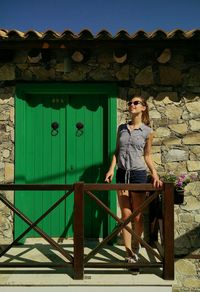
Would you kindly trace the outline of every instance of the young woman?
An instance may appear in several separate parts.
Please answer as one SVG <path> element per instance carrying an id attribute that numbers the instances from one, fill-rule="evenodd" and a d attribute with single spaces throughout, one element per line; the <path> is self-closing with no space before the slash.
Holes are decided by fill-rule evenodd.
<path id="1" fill-rule="evenodd" d="M 153 180 L 154 187 L 160 187 L 162 184 L 154 167 L 151 155 L 151 151 L 153 136 L 153 132 L 149 125 L 150 124 L 148 106 L 144 98 L 135 95 L 128 103 L 129 111 L 131 115 L 131 121 L 126 124 L 121 124 L 118 129 L 116 148 L 110 167 L 106 175 L 105 180 L 107 182 L 111 182 L 113 177 L 116 164 L 118 166 L 116 174 L 116 179 L 117 183 L 147 183 L 147 165 L 149 169 Z M 123 191 L 118 191 L 118 200 L 122 215 L 123 220 L 127 219 L 132 213 L 135 210 L 144 202 L 146 194 L 145 192 Z M 135 246 L 132 248 L 132 235 L 125 228 L 122 231 L 126 252 L 126 261 L 130 263 L 134 263 L 138 260 L 139 242 L 134 242 Z M 140 212 L 135 218 L 134 225 L 134 230 L 137 235 L 141 236 L 143 229 L 142 216 Z M 131 222 L 127 225 L 132 228 Z"/>

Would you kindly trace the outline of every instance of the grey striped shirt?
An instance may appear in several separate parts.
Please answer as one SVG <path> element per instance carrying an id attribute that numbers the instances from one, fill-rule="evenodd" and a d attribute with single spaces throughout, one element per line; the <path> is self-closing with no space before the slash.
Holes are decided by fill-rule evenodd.
<path id="1" fill-rule="evenodd" d="M 135 129 L 131 131 L 128 129 L 128 124 L 121 124 L 118 129 L 119 152 L 118 154 L 117 163 L 118 167 L 127 170 L 146 170 L 146 166 L 143 156 L 144 158 L 144 149 L 146 142 L 147 137 L 154 131 L 152 129 L 144 124 L 140 124 L 142 125 L 137 129 Z"/>

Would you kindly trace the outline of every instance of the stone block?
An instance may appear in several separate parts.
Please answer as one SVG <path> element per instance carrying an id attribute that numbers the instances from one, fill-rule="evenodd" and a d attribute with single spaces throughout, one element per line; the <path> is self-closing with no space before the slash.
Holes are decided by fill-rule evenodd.
<path id="1" fill-rule="evenodd" d="M 176 271 L 176 272 L 181 274 L 184 275 L 197 275 L 197 273 L 196 268 L 194 263 L 193 263 L 189 260 L 178 260 L 175 265 Z"/>
<path id="2" fill-rule="evenodd" d="M 175 238 L 175 248 L 176 254 L 184 254 L 190 247 L 191 249 L 191 246 L 190 241 L 188 237 L 185 233 L 185 227 L 182 235 L 178 234 Z"/>
<path id="3" fill-rule="evenodd" d="M 189 122 L 191 130 L 194 131 L 199 131 L 200 129 L 200 120 L 190 120 Z"/>
<path id="4" fill-rule="evenodd" d="M 163 85 L 177 85 L 182 83 L 182 75 L 180 70 L 177 70 L 177 69 L 170 66 L 161 66 L 159 67 L 160 79 L 160 83 Z"/>
<path id="5" fill-rule="evenodd" d="M 183 139 L 183 143 L 186 145 L 199 145 L 200 143 L 200 133 L 190 133 L 186 135 Z"/>
<path id="6" fill-rule="evenodd" d="M 200 223 L 200 214 L 196 214 L 198 215 L 195 215 L 195 221 L 196 223 Z"/>
<path id="7" fill-rule="evenodd" d="M 124 65 L 119 72 L 116 73 L 116 78 L 119 80 L 129 80 L 129 65 Z"/>
<path id="8" fill-rule="evenodd" d="M 14 191 L 5 191 L 4 193 L 7 199 L 12 203 L 14 203 Z"/>
<path id="9" fill-rule="evenodd" d="M 193 171 L 199 171 L 200 169 L 200 161 L 192 161 L 188 160 L 187 163 L 187 165 L 188 171 L 192 172 Z"/>
<path id="10" fill-rule="evenodd" d="M 199 289 L 200 285 L 200 279 L 196 278 L 197 279 L 191 278 L 188 278 L 184 279 L 182 284 L 183 284 L 184 287 L 191 288 L 191 289 L 195 288 Z M 195 290 L 189 290 L 191 291 L 195 291 Z M 197 291 L 199 290 L 196 290 L 196 292 Z"/>
<path id="11" fill-rule="evenodd" d="M 150 66 L 148 66 L 146 67 L 140 71 L 138 75 L 137 75 L 135 79 L 135 83 L 139 85 L 150 85 L 154 83 L 153 73 L 152 71 L 152 67 Z"/>
<path id="12" fill-rule="evenodd" d="M 186 107 L 189 113 L 193 114 L 195 116 L 199 116 L 200 114 L 200 99 L 199 101 L 191 102 L 186 103 Z"/>
<path id="13" fill-rule="evenodd" d="M 24 65 L 28 66 L 28 64 L 26 64 L 27 60 L 27 52 L 25 51 L 17 51 L 14 57 L 14 62 L 18 64 L 18 66 L 22 65 L 26 66 Z"/>
<path id="14" fill-rule="evenodd" d="M 0 115 L 0 121 L 6 122 L 4 121 L 9 121 L 10 117 L 10 116 L 9 112 L 5 110 L 1 110 Z"/>
<path id="15" fill-rule="evenodd" d="M 180 138 L 172 137 L 170 138 L 168 138 L 163 140 L 163 144 L 167 146 L 176 145 L 181 145 L 181 139 Z"/>
<path id="16" fill-rule="evenodd" d="M 161 119 L 161 113 L 160 115 L 159 111 L 155 110 L 150 110 L 152 111 L 149 111 L 150 118 L 153 119 L 151 118 L 156 119 Z"/>
<path id="17" fill-rule="evenodd" d="M 184 150 L 176 149 L 172 149 L 170 150 L 169 150 L 165 156 L 165 160 L 170 162 L 171 160 L 171 162 L 174 161 L 184 161 L 188 160 L 188 152 Z"/>
<path id="18" fill-rule="evenodd" d="M 165 167 L 166 165 L 166 171 L 171 171 L 178 175 L 181 173 L 187 173 L 186 162 L 187 161 L 183 161 L 181 162 L 166 162 Z"/>
<path id="19" fill-rule="evenodd" d="M 188 74 L 184 79 L 185 79 L 184 81 L 184 85 L 191 86 L 199 86 L 200 82 L 200 69 L 197 67 L 195 66 L 191 68 Z"/>
<path id="20" fill-rule="evenodd" d="M 12 239 L 13 235 L 12 228 L 8 228 L 10 229 L 4 230 L 3 234 L 4 238 Z"/>
<path id="21" fill-rule="evenodd" d="M 166 127 L 164 128 L 168 127 L 169 122 L 170 121 L 166 118 L 161 117 L 161 119 L 153 118 L 150 120 L 152 121 L 154 126 L 156 127 L 154 128 L 162 127 Z"/>
<path id="22" fill-rule="evenodd" d="M 183 112 L 183 109 L 181 107 L 177 107 L 173 104 L 174 105 L 170 105 L 166 106 L 165 112 L 165 116 L 166 115 L 168 119 L 175 120 L 181 119 L 181 116 Z"/>
<path id="23" fill-rule="evenodd" d="M 185 204 L 183 205 L 181 205 L 181 209 L 188 211 L 191 211 L 200 210 L 200 202 L 196 197 L 192 196 L 186 196 L 185 199 Z"/>
<path id="24" fill-rule="evenodd" d="M 112 79 L 113 81 L 113 77 L 111 73 L 111 72 L 106 69 L 97 69 L 90 72 L 90 78 L 92 78 L 94 80 L 101 81 L 106 79 L 111 81 Z M 84 80 L 86 73 L 82 72 L 80 72 L 79 75 L 82 75 L 82 80 Z M 77 73 L 75 74 L 76 78 L 78 78 Z M 74 79 L 69 79 L 72 80 Z"/>
<path id="25" fill-rule="evenodd" d="M 185 188 L 186 192 L 191 193 L 193 196 L 198 198 L 200 194 L 200 181 L 196 181 L 189 183 Z"/>
<path id="26" fill-rule="evenodd" d="M 48 70 L 46 68 L 39 66 L 37 66 L 33 67 L 33 65 L 30 69 L 30 70 L 37 81 L 38 80 L 44 80 L 55 79 L 55 70 L 52 68 Z"/>
<path id="27" fill-rule="evenodd" d="M 14 128 L 13 130 L 12 128 L 10 136 L 11 137 L 11 141 L 14 142 L 15 138 Z"/>
<path id="28" fill-rule="evenodd" d="M 14 108 L 11 108 L 10 111 L 10 120 L 13 124 L 14 122 Z"/>
<path id="29" fill-rule="evenodd" d="M 106 64 L 114 62 L 113 61 L 113 55 L 111 51 L 107 51 L 106 53 L 104 52 L 99 53 L 98 58 L 98 63 L 102 64 Z"/>
<path id="30" fill-rule="evenodd" d="M 161 165 L 162 164 L 161 155 L 160 153 L 154 153 L 156 154 L 152 154 L 152 158 L 155 163 Z"/>
<path id="31" fill-rule="evenodd" d="M 6 64 L 2 66 L 0 66 L 0 80 L 3 81 L 14 80 L 15 78 L 15 67 L 11 64 Z"/>
<path id="32" fill-rule="evenodd" d="M 159 138 L 160 137 L 166 137 L 170 136 L 170 130 L 168 128 L 162 127 L 158 127 L 160 128 L 157 128 L 155 132 L 155 136 Z"/>
<path id="33" fill-rule="evenodd" d="M 183 134 L 187 133 L 188 129 L 188 127 L 186 123 L 182 123 L 180 124 L 173 124 L 169 125 L 169 128 L 173 131 L 179 134 Z"/>
<path id="34" fill-rule="evenodd" d="M 190 223 L 194 222 L 194 216 L 190 214 L 186 213 L 181 213 L 179 216 L 179 221 L 185 223 Z"/>
<path id="35" fill-rule="evenodd" d="M 63 76 L 63 80 L 71 81 L 75 80 L 73 81 L 81 81 L 85 79 L 86 74 L 83 72 L 75 71 L 73 71 L 69 73 L 65 73 Z M 94 80 L 95 78 L 96 71 L 92 74 L 94 74 Z M 97 73 L 98 75 L 98 72 Z"/>
<path id="36" fill-rule="evenodd" d="M 152 153 L 161 153 L 161 147 L 159 146 L 152 146 Z"/>
<path id="37" fill-rule="evenodd" d="M 4 182 L 5 172 L 4 168 L 0 168 L 0 183 L 3 183 Z"/>
<path id="38" fill-rule="evenodd" d="M 14 164 L 12 163 L 5 163 L 5 181 L 6 183 L 13 182 L 14 180 Z"/>
<path id="39" fill-rule="evenodd" d="M 3 157 L 5 158 L 9 158 L 10 154 L 10 151 L 7 149 L 6 148 L 3 152 Z"/>
<path id="40" fill-rule="evenodd" d="M 156 138 L 156 136 L 153 140 L 153 145 L 155 146 L 162 145 L 162 139 L 160 138 Z"/>

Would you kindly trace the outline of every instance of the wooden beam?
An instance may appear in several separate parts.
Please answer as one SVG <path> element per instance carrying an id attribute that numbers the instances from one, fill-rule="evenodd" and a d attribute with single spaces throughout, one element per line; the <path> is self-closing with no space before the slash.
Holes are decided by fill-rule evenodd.
<path id="1" fill-rule="evenodd" d="M 173 280 L 174 278 L 174 199 L 173 197 L 174 187 L 173 183 L 165 183 L 164 186 L 164 190 L 163 211 L 163 241 L 164 249 L 163 270 L 163 278 L 166 280 Z"/>
<path id="2" fill-rule="evenodd" d="M 74 279 L 83 279 L 84 275 L 84 223 L 84 184 L 83 182 L 79 182 L 74 184 Z"/>
<path id="3" fill-rule="evenodd" d="M 35 40 L 26 40 L 22 39 L 18 40 L 4 40 L 0 39 L 0 49 L 23 50 L 27 50 L 35 48 L 39 49 L 43 48 L 44 44 L 48 43 L 50 49 L 59 49 L 63 48 L 75 50 L 82 48 L 83 49 L 89 49 L 102 48 L 109 48 L 113 49 L 118 48 L 126 49 L 128 52 L 128 49 L 140 48 L 144 48 L 146 45 L 150 48 L 159 48 L 164 50 L 166 48 L 173 48 L 182 49 L 186 47 L 186 45 L 188 49 L 194 49 L 195 51 L 200 49 L 200 41 L 198 40 L 138 40 L 94 40 L 81 40 L 77 39 L 73 40 L 64 40 L 60 39 L 56 40 L 48 40 L 45 42 L 39 39 Z"/>

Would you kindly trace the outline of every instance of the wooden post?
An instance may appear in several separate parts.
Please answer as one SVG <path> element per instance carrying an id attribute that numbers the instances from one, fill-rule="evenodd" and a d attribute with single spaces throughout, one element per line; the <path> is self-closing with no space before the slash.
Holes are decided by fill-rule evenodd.
<path id="1" fill-rule="evenodd" d="M 84 184 L 83 182 L 79 182 L 74 184 L 74 279 L 83 279 L 84 277 L 84 262 L 83 264 L 84 256 Z"/>
<path id="2" fill-rule="evenodd" d="M 167 280 L 173 280 L 174 278 L 174 185 L 171 183 L 165 183 L 164 188 L 163 212 L 163 241 L 164 249 L 163 270 L 163 278 Z"/>

